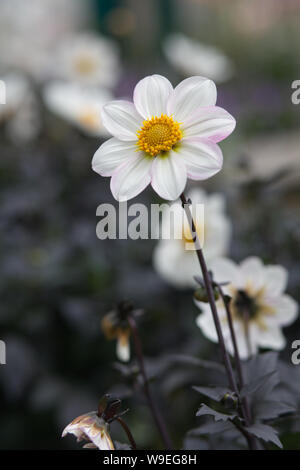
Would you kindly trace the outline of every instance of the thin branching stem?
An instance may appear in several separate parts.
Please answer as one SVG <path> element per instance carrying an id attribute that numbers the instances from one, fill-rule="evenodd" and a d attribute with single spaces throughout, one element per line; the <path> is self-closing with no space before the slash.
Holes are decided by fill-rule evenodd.
<path id="1" fill-rule="evenodd" d="M 202 273 L 203 279 L 215 326 L 226 372 L 227 374 L 229 386 L 236 394 L 239 399 L 239 391 L 229 356 L 229 355 L 226 349 L 223 335 L 221 325 L 216 306 L 215 300 L 212 280 L 208 270 L 197 233 L 196 228 L 190 208 L 190 200 L 188 202 L 183 192 L 180 197 L 183 209 L 184 209 L 187 217 L 196 251 Z M 255 439 L 243 430 L 243 435 L 246 437 L 249 449 L 253 450 L 257 448 L 256 446 Z M 245 423 L 248 423 L 248 416 L 243 406 L 241 410 Z"/>
<path id="2" fill-rule="evenodd" d="M 132 434 L 128 426 L 123 419 L 119 416 L 116 419 L 123 428 L 127 435 L 129 441 L 133 450 L 136 450 L 136 444 Z"/>
<path id="3" fill-rule="evenodd" d="M 226 312 L 227 319 L 230 331 L 234 352 L 235 363 L 238 377 L 239 385 L 240 390 L 244 385 L 244 379 L 241 361 L 239 352 L 235 333 L 232 318 L 229 301 L 226 299 L 221 285 L 215 282 L 223 302 Z M 245 420 L 246 426 L 250 425 L 252 420 L 251 415 L 249 404 L 247 397 L 242 398 L 242 406 L 244 407 L 245 415 Z"/>
<path id="4" fill-rule="evenodd" d="M 159 431 L 164 442 L 165 447 L 169 450 L 173 450 L 173 445 L 171 440 L 165 423 L 160 412 L 159 412 L 152 395 L 151 390 L 149 385 L 149 381 L 146 373 L 142 345 L 137 327 L 136 322 L 133 316 L 129 315 L 128 320 L 131 330 L 137 358 L 139 363 L 140 369 L 141 374 L 143 378 L 144 392 L 146 397 L 153 416 L 155 422 Z"/>

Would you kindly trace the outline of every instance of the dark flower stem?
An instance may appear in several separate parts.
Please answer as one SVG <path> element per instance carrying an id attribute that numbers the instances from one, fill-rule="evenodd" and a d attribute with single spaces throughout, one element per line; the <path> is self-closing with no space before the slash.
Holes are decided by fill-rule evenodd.
<path id="1" fill-rule="evenodd" d="M 167 449 L 172 451 L 173 447 L 170 437 L 163 419 L 155 404 L 150 388 L 145 368 L 142 346 L 136 323 L 136 322 L 133 316 L 129 315 L 128 320 L 131 330 L 137 358 L 139 363 L 141 375 L 142 375 L 144 384 L 144 392 L 146 397 L 153 416 L 155 422 L 163 440 L 166 448 Z"/>
<path id="2" fill-rule="evenodd" d="M 129 428 L 123 419 L 120 416 L 116 418 L 116 422 L 117 420 L 123 428 L 127 435 L 129 441 L 133 450 L 136 450 L 136 444 L 132 434 Z"/>
<path id="3" fill-rule="evenodd" d="M 214 295 L 212 280 L 208 270 L 198 236 L 196 230 L 195 224 L 189 207 L 190 203 L 185 196 L 183 192 L 180 197 L 183 209 L 184 209 L 187 217 L 196 251 L 203 277 L 204 284 L 206 289 L 207 295 L 216 329 L 220 348 L 225 368 L 227 373 L 229 386 L 236 394 L 239 398 L 239 392 L 228 353 L 226 349 L 223 335 L 219 318 L 217 311 Z M 244 434 L 247 440 L 249 449 L 254 450 L 256 446 L 254 439 L 248 433 Z M 248 417 L 242 406 L 242 412 L 246 426 L 248 422 Z"/>
<path id="4" fill-rule="evenodd" d="M 244 385 L 244 380 L 242 367 L 238 348 L 232 318 L 230 307 L 230 303 L 226 299 L 222 288 L 220 284 L 216 284 L 218 289 L 224 305 L 226 312 L 227 319 L 229 327 L 234 351 L 235 363 L 238 377 L 239 385 L 240 390 Z M 242 404 L 244 408 L 245 414 L 245 422 L 247 426 L 251 424 L 251 414 L 249 405 L 247 397 L 242 400 Z"/>
<path id="5" fill-rule="evenodd" d="M 201 269 L 205 286 L 215 325 L 219 342 L 220 348 L 228 378 L 229 385 L 233 391 L 238 394 L 238 390 L 229 356 L 229 355 L 226 349 L 220 322 L 217 311 L 215 301 L 212 283 L 206 264 L 200 244 L 193 218 L 189 206 L 190 202 L 186 200 L 184 193 L 182 193 L 180 197 L 182 202 L 182 206 L 185 211 L 190 227 L 192 235 L 196 250 L 197 255 Z"/>

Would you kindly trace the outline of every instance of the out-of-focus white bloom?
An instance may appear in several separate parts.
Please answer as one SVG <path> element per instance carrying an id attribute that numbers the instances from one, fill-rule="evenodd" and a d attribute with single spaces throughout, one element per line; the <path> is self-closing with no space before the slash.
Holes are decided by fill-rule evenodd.
<path id="1" fill-rule="evenodd" d="M 69 433 L 75 435 L 77 438 L 77 442 L 88 441 L 84 446 L 86 448 L 97 448 L 100 450 L 114 450 L 114 446 L 111 437 L 110 437 L 108 424 L 94 412 L 87 413 L 76 418 L 65 428 L 61 436 L 64 437 Z"/>
<path id="2" fill-rule="evenodd" d="M 38 103 L 28 80 L 21 74 L 12 73 L 1 77 L 1 81 L 4 82 L 6 103 L 4 104 L 0 104 L 0 122 L 6 123 L 7 127 L 6 128 L 7 132 L 13 141 L 18 141 L 23 142 L 31 140 L 36 137 L 40 129 L 40 124 Z"/>
<path id="3" fill-rule="evenodd" d="M 159 75 L 151 75 L 139 81 L 134 90 L 133 103 L 121 100 L 111 102 L 103 107 L 102 117 L 104 125 L 113 136 L 98 149 L 94 156 L 92 163 L 93 170 L 103 176 L 111 176 L 111 191 L 116 200 L 123 201 L 133 198 L 145 189 L 150 183 L 155 191 L 163 198 L 169 200 L 176 200 L 184 189 L 188 178 L 195 180 L 202 180 L 212 177 L 222 168 L 223 158 L 222 153 L 217 143 L 226 138 L 235 128 L 235 119 L 225 110 L 216 106 L 217 93 L 215 84 L 210 80 L 203 77 L 191 77 L 182 81 L 174 90 L 168 79 Z"/>
<path id="4" fill-rule="evenodd" d="M 88 86 L 99 86 L 112 87 L 118 82 L 120 70 L 119 57 L 119 52 L 115 43 L 109 39 L 94 33 L 80 33 L 68 38 L 65 42 L 61 44 L 57 52 L 57 58 L 58 62 L 55 66 L 56 70 L 60 77 L 69 80 Z"/>
<path id="5" fill-rule="evenodd" d="M 212 261 L 209 265 L 217 282 L 229 282 L 229 284 L 223 287 L 224 293 L 232 297 L 230 307 L 240 355 L 244 359 L 257 352 L 259 347 L 280 350 L 285 347 L 285 338 L 282 332 L 281 328 L 292 323 L 296 319 L 298 312 L 298 304 L 288 295 L 284 294 L 287 284 L 288 275 L 286 269 L 278 265 L 264 266 L 261 260 L 256 257 L 248 257 L 239 266 L 230 260 L 225 258 Z M 197 324 L 205 336 L 214 342 L 218 341 L 216 332 L 209 304 L 195 301 L 203 312 L 197 319 Z M 227 348 L 232 355 L 233 349 L 225 310 L 221 298 L 217 302 L 217 307 Z"/>
<path id="6" fill-rule="evenodd" d="M 163 239 L 159 241 L 154 251 L 153 258 L 153 264 L 158 273 L 167 281 L 177 287 L 192 287 L 196 285 L 193 276 L 199 273 L 199 262 L 195 251 L 186 249 L 185 245 L 187 240 L 184 234 L 190 233 L 186 215 L 181 206 L 180 201 L 172 204 L 171 209 L 175 216 L 173 221 L 176 225 L 180 224 L 180 227 L 174 227 L 174 232 L 179 233 L 181 229 L 183 235 L 182 239 Z M 203 250 L 207 260 L 226 255 L 229 246 L 231 233 L 231 223 L 225 213 L 225 199 L 222 194 L 215 194 L 207 195 L 202 189 L 194 188 L 187 194 L 193 204 L 203 204 L 204 208 L 204 220 L 195 220 L 196 228 L 199 238 L 204 240 Z M 168 223 L 168 220 L 164 222 L 164 218 L 162 218 L 163 223 Z"/>
<path id="7" fill-rule="evenodd" d="M 200 75 L 208 77 L 218 83 L 228 80 L 233 74 L 233 65 L 230 59 L 220 50 L 213 46 L 206 45 L 187 37 L 182 34 L 177 33 L 167 37 L 164 43 L 164 51 L 167 58 L 173 66 L 186 75 Z"/>
<path id="8" fill-rule="evenodd" d="M 252 139 L 243 144 L 247 151 L 245 158 L 246 168 L 237 171 L 236 166 L 231 168 L 230 174 L 236 181 L 246 182 L 255 179 L 262 181 L 266 181 L 273 178 L 277 174 L 282 173 L 282 177 L 272 184 L 281 187 L 288 188 L 294 186 L 299 186 L 300 176 L 300 160 L 299 156 L 300 140 L 299 132 L 288 132 L 273 136 L 263 137 Z"/>
<path id="9" fill-rule="evenodd" d="M 78 28 L 86 24 L 89 13 L 88 3 L 84 0 L 31 0 L 27 2 L 23 0 L 9 0 L 0 2 L 0 70 L 11 68 L 22 71 L 32 76 L 38 80 L 48 78 L 51 63 L 53 63 L 53 48 L 64 39 L 66 35 L 70 35 Z"/>
<path id="10" fill-rule="evenodd" d="M 101 118 L 101 110 L 104 104 L 111 100 L 112 96 L 109 91 L 103 89 L 85 88 L 72 83 L 56 82 L 50 82 L 44 89 L 43 95 L 45 103 L 51 111 L 59 115 L 89 135 L 94 136 L 107 136 L 107 132 L 103 125 Z"/>

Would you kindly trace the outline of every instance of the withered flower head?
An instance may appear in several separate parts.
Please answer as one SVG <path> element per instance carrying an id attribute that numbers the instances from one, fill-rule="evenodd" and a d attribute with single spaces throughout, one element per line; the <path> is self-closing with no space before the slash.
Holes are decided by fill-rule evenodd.
<path id="1" fill-rule="evenodd" d="M 131 302 L 127 301 L 123 301 L 118 303 L 115 308 L 104 316 L 101 321 L 101 328 L 108 340 L 117 340 L 117 344 L 116 351 L 117 356 L 121 361 L 125 362 L 129 361 L 130 357 L 130 344 L 129 340 L 130 334 L 130 327 L 128 321 L 128 315 L 137 316 L 143 311 L 139 310 L 135 310 Z"/>
<path id="2" fill-rule="evenodd" d="M 111 438 L 109 432 L 109 426 L 102 417 L 99 417 L 96 411 L 93 411 L 82 415 L 74 419 L 64 430 L 61 437 L 65 437 L 69 433 L 75 435 L 77 438 L 77 442 L 86 441 L 88 442 L 82 447 L 87 448 L 97 448 L 100 450 L 113 450 L 115 449 Z"/>

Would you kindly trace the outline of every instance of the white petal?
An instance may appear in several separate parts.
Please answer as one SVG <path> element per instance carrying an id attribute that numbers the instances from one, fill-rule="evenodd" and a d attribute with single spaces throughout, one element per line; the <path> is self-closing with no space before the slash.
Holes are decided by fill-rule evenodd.
<path id="1" fill-rule="evenodd" d="M 250 323 L 249 327 L 248 338 L 247 340 L 246 337 L 244 323 L 237 321 L 234 322 L 234 327 L 240 358 L 244 360 L 257 353 L 258 349 L 257 344 L 257 330 L 256 325 Z M 229 347 L 229 340 L 226 344 L 226 348 L 233 354 L 233 347 L 230 345 Z M 248 344 L 248 340 L 249 338 L 249 346 Z"/>
<path id="2" fill-rule="evenodd" d="M 224 109 L 216 106 L 210 106 L 208 107 L 200 107 L 192 114 L 187 117 L 182 126 L 183 130 L 184 136 L 198 136 L 202 138 L 207 138 L 214 142 L 218 142 L 224 139 L 233 132 L 237 121 Z"/>
<path id="3" fill-rule="evenodd" d="M 188 177 L 194 180 L 204 180 L 210 178 L 222 169 L 223 157 L 221 150 L 217 144 L 194 137 L 192 138 L 183 139 L 180 143 L 178 149 L 178 153 L 185 163 Z"/>
<path id="4" fill-rule="evenodd" d="M 229 259 L 225 258 L 217 258 L 219 259 L 212 260 L 209 265 L 209 269 L 213 272 L 214 279 L 218 282 L 229 282 L 234 285 L 236 285 L 239 279 L 239 268 L 234 262 Z M 228 286 L 225 286 L 224 288 L 224 289 Z"/>
<path id="5" fill-rule="evenodd" d="M 280 350 L 284 348 L 286 343 L 285 337 L 284 336 L 280 328 L 276 327 L 262 330 L 257 329 L 256 336 L 256 341 L 259 346 L 265 348 L 270 348 L 276 350 Z"/>
<path id="6" fill-rule="evenodd" d="M 121 141 L 115 138 L 111 138 L 102 144 L 98 149 L 94 155 L 92 162 L 92 167 L 94 171 L 98 173 L 102 176 L 111 176 L 115 169 L 123 163 L 135 156 L 137 148 L 134 142 L 127 142 Z"/>
<path id="7" fill-rule="evenodd" d="M 214 106 L 216 103 L 217 93 L 215 84 L 210 80 L 203 77 L 195 76 L 196 77 L 191 77 L 184 80 L 175 88 L 168 102 L 168 113 L 174 115 L 175 121 L 182 122 L 189 118 L 200 106 Z"/>
<path id="8" fill-rule="evenodd" d="M 264 317 L 264 321 L 269 324 L 275 324 L 285 326 L 290 324 L 294 322 L 298 315 L 298 305 L 296 301 L 292 297 L 288 295 L 283 295 L 281 296 L 272 298 L 268 298 L 266 301 L 267 305 L 273 308 L 275 312 L 274 315 L 266 316 Z"/>
<path id="9" fill-rule="evenodd" d="M 114 136 L 121 140 L 130 141 L 137 141 L 137 132 L 141 125 L 143 120 L 136 110 L 135 106 L 130 102 L 122 100 L 118 100 L 107 103 L 102 109 L 102 117 L 103 123 L 107 130 Z"/>
<path id="10" fill-rule="evenodd" d="M 288 279 L 288 274 L 287 270 L 283 267 L 278 265 L 270 265 L 265 268 L 265 278 L 266 284 L 265 288 L 268 295 L 276 296 L 283 293 L 286 288 Z"/>
<path id="11" fill-rule="evenodd" d="M 134 197 L 144 190 L 151 180 L 151 176 L 150 176 L 153 159 L 149 157 L 145 157 L 145 154 L 141 152 L 136 152 L 129 160 L 117 168 L 112 175 L 110 187 L 114 198 L 119 201 L 125 201 Z"/>
<path id="12" fill-rule="evenodd" d="M 125 341 L 125 339 L 121 337 L 117 341 L 117 345 L 116 352 L 118 359 L 122 361 L 123 362 L 128 362 L 130 358 L 130 346 L 129 341 L 127 336 L 127 341 Z"/>
<path id="13" fill-rule="evenodd" d="M 197 326 L 201 329 L 203 334 L 210 340 L 217 343 L 218 341 L 218 337 L 210 306 L 208 303 L 203 303 L 195 300 L 195 304 L 202 309 L 203 313 L 196 318 L 196 322 Z M 217 311 L 222 325 L 222 331 L 225 341 L 230 340 L 230 332 L 226 318 L 226 314 L 225 310 L 223 306 L 218 305 Z"/>
<path id="14" fill-rule="evenodd" d="M 248 257 L 240 264 L 241 282 L 241 286 L 250 288 L 255 290 L 259 290 L 264 286 L 265 282 L 265 269 L 263 264 L 259 257 Z"/>
<path id="15" fill-rule="evenodd" d="M 165 280 L 176 287 L 179 288 L 195 287 L 195 281 L 193 276 L 199 273 L 199 263 L 195 251 L 186 251 L 184 248 L 184 244 L 182 240 L 176 240 L 172 239 L 170 240 L 160 240 L 154 249 L 153 258 L 153 264 L 156 270 L 161 276 Z"/>
<path id="16" fill-rule="evenodd" d="M 197 325 L 201 330 L 204 336 L 208 338 L 209 340 L 214 342 L 216 343 L 218 342 L 218 338 L 215 326 L 212 315 L 210 311 L 206 310 L 205 312 L 199 315 L 196 319 L 196 323 Z"/>
<path id="17" fill-rule="evenodd" d="M 170 200 L 174 200 L 178 198 L 185 188 L 187 177 L 185 164 L 184 163 L 179 155 L 173 151 L 170 151 L 167 156 L 162 156 L 158 155 L 154 160 L 152 170 L 152 179 L 151 183 L 153 188 L 163 199 Z"/>
<path id="18" fill-rule="evenodd" d="M 160 116 L 167 113 L 167 104 L 169 97 L 173 90 L 171 83 L 164 77 L 160 75 L 151 75 L 139 81 L 134 90 L 133 100 L 137 110 L 146 120 L 154 116 Z"/>

